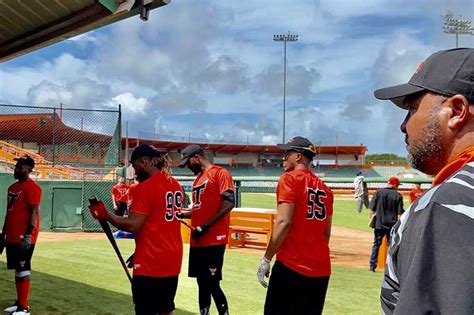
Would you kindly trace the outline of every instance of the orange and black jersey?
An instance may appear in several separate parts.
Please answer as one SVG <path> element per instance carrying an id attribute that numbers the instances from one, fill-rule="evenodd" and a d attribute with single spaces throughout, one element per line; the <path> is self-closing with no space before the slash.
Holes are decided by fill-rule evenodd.
<path id="1" fill-rule="evenodd" d="M 234 189 L 232 176 L 228 170 L 220 166 L 212 165 L 210 168 L 200 173 L 193 183 L 192 188 L 193 206 L 192 211 L 191 222 L 193 226 L 197 226 L 202 225 L 217 213 L 222 204 L 222 194 L 226 191 Z M 230 220 L 230 214 L 214 223 L 204 235 L 197 241 L 191 238 L 191 246 L 204 246 L 226 244 L 228 241 L 229 226 Z"/>
<path id="2" fill-rule="evenodd" d="M 330 218 L 333 214 L 333 203 L 334 199 L 332 191 L 313 173 L 308 169 L 304 168 L 285 173 L 280 178 L 278 182 L 277 193 L 277 203 L 290 203 L 294 204 L 294 209 L 291 227 L 285 239 L 276 254 L 276 258 L 290 269 L 306 276 L 315 277 L 329 276 L 331 272 L 329 249 L 326 233 L 330 222 Z"/>
<path id="3" fill-rule="evenodd" d="M 112 189 L 112 193 L 114 197 L 116 202 L 127 202 L 128 200 L 128 192 L 129 186 L 125 184 L 116 184 Z"/>
<path id="4" fill-rule="evenodd" d="M 134 259 L 134 275 L 141 275 L 153 277 L 164 277 L 175 276 L 180 273 L 182 260 L 182 251 L 183 251 L 180 228 L 180 222 L 176 217 L 176 213 L 180 212 L 184 198 L 184 194 L 181 185 L 173 178 L 163 172 L 158 172 L 146 180 L 140 183 L 134 188 L 131 209 L 131 213 L 142 215 L 147 217 L 140 230 L 135 237 L 136 247 Z"/>
<path id="5" fill-rule="evenodd" d="M 42 197 L 42 191 L 40 186 L 32 179 L 28 179 L 23 181 L 19 181 L 11 185 L 8 189 L 6 224 L 6 239 L 7 243 L 21 243 L 23 235 L 24 235 L 30 222 L 31 214 L 31 206 L 40 205 Z M 34 227 L 31 234 L 32 238 L 32 244 L 36 243 L 39 230 L 40 216 L 38 215 L 34 224 Z"/>

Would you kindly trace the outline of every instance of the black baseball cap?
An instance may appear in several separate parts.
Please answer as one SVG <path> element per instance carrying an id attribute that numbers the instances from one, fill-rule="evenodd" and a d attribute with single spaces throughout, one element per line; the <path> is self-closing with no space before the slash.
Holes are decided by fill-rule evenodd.
<path id="1" fill-rule="evenodd" d="M 35 163 L 34 159 L 27 155 L 17 158 L 14 158 L 15 161 L 17 161 L 17 165 L 26 165 L 32 167 L 30 168 L 34 168 L 35 167 Z"/>
<path id="2" fill-rule="evenodd" d="M 142 144 L 144 145 L 140 145 L 134 149 L 131 156 L 130 163 L 132 163 L 137 160 L 143 157 L 148 157 L 150 158 L 162 155 L 168 152 L 164 149 L 156 149 L 148 145 Z"/>
<path id="3" fill-rule="evenodd" d="M 473 74 L 474 68 L 474 48 L 458 48 L 456 49 L 444 50 L 436 52 L 420 63 L 408 83 L 379 89 L 374 92 L 374 96 L 378 99 L 383 100 L 390 100 L 396 105 L 404 109 L 408 109 L 404 103 L 406 97 L 415 93 L 423 91 L 429 91 L 443 95 L 450 96 L 460 94 L 466 97 L 470 104 L 474 104 L 474 78 Z"/>
<path id="4" fill-rule="evenodd" d="M 287 151 L 294 151 L 299 152 L 306 156 L 308 158 L 312 160 L 316 153 L 316 149 L 315 147 L 307 138 L 299 136 L 297 136 L 292 138 L 285 144 L 277 144 L 277 147 L 282 150 Z"/>
<path id="5" fill-rule="evenodd" d="M 202 148 L 198 145 L 194 144 L 190 145 L 189 145 L 182 151 L 181 160 L 179 164 L 180 169 L 181 168 L 184 168 L 187 164 L 189 160 L 190 157 L 197 154 L 203 156 L 204 156 L 204 152 Z"/>

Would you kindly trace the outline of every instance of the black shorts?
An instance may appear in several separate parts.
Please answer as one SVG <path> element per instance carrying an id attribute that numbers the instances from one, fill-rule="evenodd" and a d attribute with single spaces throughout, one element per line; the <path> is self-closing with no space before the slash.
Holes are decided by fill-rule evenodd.
<path id="1" fill-rule="evenodd" d="M 135 310 L 136 314 L 145 315 L 150 314 L 165 313 L 173 311 L 175 308 L 174 299 L 176 294 L 178 283 L 178 276 L 163 277 L 133 276 L 132 283 L 132 289 L 133 301 L 135 305 Z"/>
<path id="2" fill-rule="evenodd" d="M 116 215 L 119 216 L 124 216 L 122 215 L 129 213 L 127 212 L 128 208 L 127 202 L 118 201 L 116 202 L 117 210 L 115 212 Z"/>
<path id="3" fill-rule="evenodd" d="M 312 315 L 321 314 L 323 309 L 327 289 L 329 280 L 329 276 L 325 277 L 311 277 L 305 276 L 292 270 L 279 261 L 276 261 L 271 272 L 264 309 L 264 315 L 271 315 L 297 314 L 306 315 Z"/>
<path id="4" fill-rule="evenodd" d="M 7 269 L 13 269 L 18 272 L 25 271 L 31 271 L 31 258 L 33 254 L 35 246 L 33 243 L 29 249 L 21 249 L 21 244 L 16 244 L 6 243 L 7 265 Z"/>
<path id="5" fill-rule="evenodd" d="M 188 268 L 188 276 L 196 278 L 211 278 L 215 280 L 222 280 L 222 270 L 224 258 L 225 249 L 226 245 L 212 245 L 214 246 L 196 247 L 190 247 L 189 261 Z"/>

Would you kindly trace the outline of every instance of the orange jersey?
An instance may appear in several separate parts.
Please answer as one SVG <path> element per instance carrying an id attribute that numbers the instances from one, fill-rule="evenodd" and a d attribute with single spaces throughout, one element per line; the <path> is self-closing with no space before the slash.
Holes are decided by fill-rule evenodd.
<path id="1" fill-rule="evenodd" d="M 118 184 L 112 187 L 112 193 L 115 199 L 115 202 L 126 202 L 128 201 L 128 197 L 127 193 L 129 188 L 129 186 L 125 184 L 121 185 L 122 184 Z"/>
<path id="2" fill-rule="evenodd" d="M 329 248 L 325 234 L 329 224 L 329 220 L 333 213 L 333 205 L 334 199 L 332 191 L 313 173 L 308 169 L 304 168 L 285 173 L 279 178 L 277 189 L 277 203 L 294 203 L 294 211 L 290 230 L 276 254 L 276 258 L 290 269 L 306 276 L 315 277 L 329 276 L 331 272 L 330 255 Z"/>
<path id="3" fill-rule="evenodd" d="M 228 170 L 220 166 L 212 165 L 209 169 L 199 174 L 194 181 L 192 186 L 193 206 L 192 210 L 191 223 L 194 227 L 202 225 L 217 213 L 222 203 L 222 195 L 225 191 L 234 189 L 232 176 Z M 227 244 L 229 231 L 230 215 L 227 215 L 216 222 L 203 234 L 198 242 L 191 237 L 191 246 L 198 247 L 223 244 Z"/>
<path id="4" fill-rule="evenodd" d="M 134 275 L 141 275 L 153 277 L 166 277 L 179 275 L 181 268 L 183 247 L 181 238 L 180 223 L 175 214 L 180 211 L 184 200 L 184 193 L 181 186 L 175 179 L 162 172 L 157 172 L 151 177 L 137 185 L 133 192 L 133 200 L 131 206 L 131 212 L 135 214 L 143 215 L 147 217 L 140 230 L 135 237 L 136 246 L 134 260 Z"/>
<path id="5" fill-rule="evenodd" d="M 27 227 L 30 223 L 31 213 L 30 207 L 36 205 L 40 205 L 42 197 L 42 189 L 36 182 L 31 179 L 28 179 L 24 181 L 19 181 L 11 185 L 8 189 L 6 225 L 6 237 L 8 243 L 21 243 L 23 235 L 26 233 Z M 38 215 L 34 224 L 34 227 L 31 234 L 32 238 L 32 244 L 36 243 L 39 230 L 40 216 Z"/>
<path id="6" fill-rule="evenodd" d="M 416 189 L 416 188 L 412 190 L 409 193 L 410 202 L 413 203 L 418 197 L 424 193 L 424 190 L 422 189 Z"/>
<path id="7" fill-rule="evenodd" d="M 134 191 L 138 184 L 139 183 L 132 183 L 134 184 L 130 185 L 127 191 L 127 198 L 129 203 L 131 204 L 133 199 L 133 195 Z"/>

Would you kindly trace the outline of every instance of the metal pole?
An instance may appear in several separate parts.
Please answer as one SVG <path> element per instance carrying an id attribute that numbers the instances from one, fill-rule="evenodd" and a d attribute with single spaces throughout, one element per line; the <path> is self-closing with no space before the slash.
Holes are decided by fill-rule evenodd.
<path id="1" fill-rule="evenodd" d="M 287 42 L 285 39 L 284 44 L 284 79 L 283 98 L 283 134 L 282 143 L 285 143 L 286 141 L 286 60 L 287 62 L 286 56 L 287 46 Z"/>
<path id="2" fill-rule="evenodd" d="M 119 130 L 118 131 L 118 139 L 114 139 L 118 142 L 118 147 L 117 152 L 118 156 L 117 157 L 117 163 L 119 167 L 120 165 L 120 161 L 122 146 L 122 130 L 121 126 L 122 122 L 122 117 L 121 104 L 119 104 L 118 109 L 119 110 L 118 115 L 118 126 L 117 126 Z"/>
<path id="3" fill-rule="evenodd" d="M 125 138 L 125 150 L 124 154 L 125 164 L 125 168 L 128 169 L 129 165 L 129 142 L 128 125 L 128 121 L 126 121 L 125 132 L 126 133 Z"/>
<path id="4" fill-rule="evenodd" d="M 282 142 L 285 143 L 286 135 L 286 77 L 287 59 L 286 54 L 287 56 L 287 42 L 296 42 L 298 39 L 298 35 L 294 34 L 291 34 L 288 30 L 288 34 L 283 34 L 273 35 L 273 40 L 275 41 L 284 42 L 284 62 L 283 85 L 283 114 L 282 112 L 283 120 Z"/>
<path id="5" fill-rule="evenodd" d="M 456 48 L 460 47 L 458 45 L 458 35 L 460 34 L 456 33 L 455 35 L 456 39 Z"/>
<path id="6" fill-rule="evenodd" d="M 56 166 L 55 165 L 55 160 L 56 156 L 55 151 L 55 146 L 56 138 L 55 140 L 56 134 L 56 108 L 54 108 L 53 111 L 53 115 L 52 132 L 52 167 Z"/>

